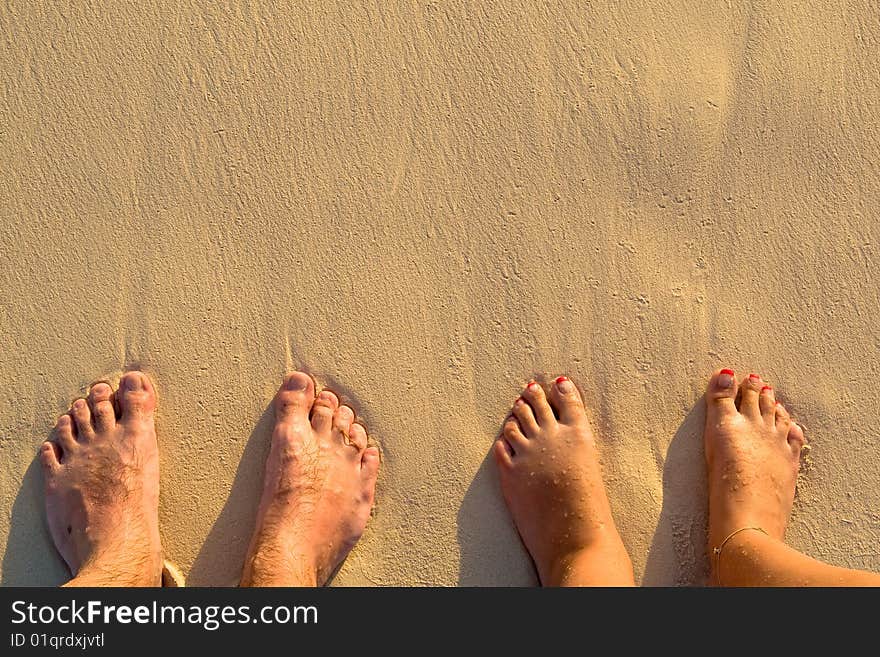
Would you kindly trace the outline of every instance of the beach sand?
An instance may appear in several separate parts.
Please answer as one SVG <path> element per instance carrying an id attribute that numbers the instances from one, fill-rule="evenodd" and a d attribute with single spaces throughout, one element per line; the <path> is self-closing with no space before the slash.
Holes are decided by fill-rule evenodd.
<path id="1" fill-rule="evenodd" d="M 186 3 L 185 10 L 150 0 L 120 3 L 98 15 L 79 3 L 6 3 L 0 11 L 0 491 L 1 583 L 54 585 L 66 578 L 44 526 L 41 472 L 33 458 L 56 418 L 92 381 L 137 366 L 151 373 L 160 393 L 161 521 L 165 549 L 194 585 L 236 584 L 252 526 L 271 426 L 269 403 L 284 371 L 301 366 L 352 404 L 384 451 L 375 517 L 334 582 L 339 585 L 529 585 L 537 581 L 502 501 L 489 447 L 524 382 L 566 373 L 580 385 L 591 407 L 615 515 L 643 585 L 703 583 L 706 501 L 700 399 L 706 379 L 718 366 L 760 372 L 807 431 L 813 467 L 802 476 L 789 538 L 794 547 L 834 564 L 880 571 L 880 434 L 876 432 L 880 296 L 879 18 L 872 2 L 562 2 L 539 8 L 532 2 L 373 2 L 369 8 L 319 1 L 299 10 L 270 2 Z"/>

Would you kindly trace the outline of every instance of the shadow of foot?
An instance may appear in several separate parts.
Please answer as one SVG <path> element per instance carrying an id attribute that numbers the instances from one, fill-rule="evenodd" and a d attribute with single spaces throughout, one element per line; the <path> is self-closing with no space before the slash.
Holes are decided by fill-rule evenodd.
<path id="1" fill-rule="evenodd" d="M 502 497 L 494 456 L 490 452 L 483 461 L 465 495 L 457 516 L 457 536 L 460 552 L 460 560 L 458 585 L 463 586 L 534 586 L 538 584 L 537 575 L 530 557 L 522 544 Z"/>
<path id="2" fill-rule="evenodd" d="M 243 453 L 227 500 L 194 561 L 187 578 L 187 586 L 237 586 L 241 576 L 243 563 L 254 527 L 257 508 L 261 497 L 265 462 L 268 454 L 274 422 L 274 414 L 271 403 L 263 412 L 248 440 Z"/>
<path id="3" fill-rule="evenodd" d="M 700 586 L 705 583 L 708 572 L 708 562 L 706 551 L 708 510 L 706 469 L 702 435 L 705 422 L 705 405 L 701 402 L 689 412 L 670 443 L 663 468 L 663 500 L 659 522 L 649 551 L 642 581 L 643 586 Z"/>
<path id="4" fill-rule="evenodd" d="M 27 469 L 17 496 L 12 506 L 6 550 L 3 557 L 2 586 L 57 586 L 69 580 L 70 573 L 54 546 L 45 521 L 43 475 L 40 464 L 35 457 Z"/>

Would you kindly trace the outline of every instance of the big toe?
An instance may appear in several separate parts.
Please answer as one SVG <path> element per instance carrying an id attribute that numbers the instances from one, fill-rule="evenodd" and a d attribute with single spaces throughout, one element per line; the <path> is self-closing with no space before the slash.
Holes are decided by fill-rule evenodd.
<path id="1" fill-rule="evenodd" d="M 314 381 L 307 373 L 296 371 L 285 376 L 281 386 L 274 399 L 274 407 L 277 420 L 291 419 L 307 419 L 315 397 L 315 390 Z"/>
<path id="2" fill-rule="evenodd" d="M 707 407 L 707 425 L 716 426 L 727 418 L 734 416 L 738 413 L 735 403 L 737 392 L 737 384 L 734 371 L 730 369 L 722 369 L 714 374 L 710 379 L 705 396 Z"/>
<path id="3" fill-rule="evenodd" d="M 118 393 L 116 397 L 120 410 L 121 421 L 125 422 L 131 420 L 150 418 L 156 407 L 156 401 L 155 388 L 147 375 L 139 371 L 129 371 L 124 374 L 120 380 Z"/>
<path id="4" fill-rule="evenodd" d="M 572 381 L 565 376 L 561 376 L 555 380 L 550 390 L 550 400 L 558 415 L 561 422 L 568 424 L 575 424 L 585 419 L 585 411 L 582 399 L 576 387 Z"/>

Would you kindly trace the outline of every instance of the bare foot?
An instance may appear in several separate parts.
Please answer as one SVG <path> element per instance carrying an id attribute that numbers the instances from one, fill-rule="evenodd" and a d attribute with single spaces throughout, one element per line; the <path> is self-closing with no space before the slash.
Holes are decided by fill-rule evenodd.
<path id="1" fill-rule="evenodd" d="M 41 445 L 40 458 L 45 474 L 48 525 L 55 544 L 75 578 L 68 584 L 87 586 L 157 586 L 161 585 L 162 553 L 158 524 L 159 468 L 158 448 L 153 419 L 156 402 L 155 390 L 148 377 L 140 372 L 128 372 L 122 378 L 116 393 L 106 382 L 92 385 L 87 399 L 76 399 L 69 411 L 58 420 L 51 440 Z"/>
<path id="2" fill-rule="evenodd" d="M 631 563 L 614 523 L 602 479 L 595 442 L 580 395 L 573 383 L 561 376 L 550 388 L 549 402 L 542 387 L 534 381 L 530 383 L 516 402 L 493 450 L 499 465 L 502 490 L 520 535 L 534 561 L 543 585 L 634 585 Z"/>
<path id="3" fill-rule="evenodd" d="M 794 498 L 801 450 L 805 435 L 780 403 L 776 401 L 773 389 L 756 374 L 748 375 L 738 387 L 732 370 L 725 369 L 716 373 L 710 380 L 706 394 L 707 412 L 704 440 L 708 471 L 709 493 L 709 552 L 712 562 L 712 582 L 718 582 L 717 563 L 713 550 L 735 531 L 747 527 L 759 527 L 774 539 L 783 540 Z M 725 545 L 724 552 L 732 549 L 741 532 Z"/>
<path id="4" fill-rule="evenodd" d="M 315 397 L 315 385 L 310 375 L 295 371 L 286 377 L 273 402 L 276 422 L 265 470 L 264 489 L 257 516 L 256 526 L 242 576 L 242 586 L 323 586 L 361 537 L 370 516 L 379 466 L 379 449 L 368 445 L 366 430 L 356 421 L 352 408 L 340 404 L 336 395 L 326 389 Z"/>

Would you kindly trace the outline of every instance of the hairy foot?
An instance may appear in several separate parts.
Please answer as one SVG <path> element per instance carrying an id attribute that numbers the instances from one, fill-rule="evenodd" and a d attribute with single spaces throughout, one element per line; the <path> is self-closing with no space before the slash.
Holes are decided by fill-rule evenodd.
<path id="1" fill-rule="evenodd" d="M 71 584 L 94 586 L 157 586 L 161 584 L 162 552 L 158 524 L 159 466 L 158 448 L 153 418 L 156 402 L 154 387 L 147 376 L 140 372 L 128 372 L 121 378 L 117 392 L 103 382 L 92 385 L 87 399 L 76 399 L 67 414 L 60 417 L 54 429 L 52 439 L 41 445 L 40 458 L 45 475 L 48 526 L 56 547 L 75 577 Z"/>
<path id="2" fill-rule="evenodd" d="M 631 563 L 614 523 L 602 479 L 595 442 L 579 392 L 570 380 L 561 376 L 550 387 L 549 400 L 539 383 L 531 382 L 516 401 L 493 450 L 500 470 L 502 491 L 519 533 L 536 566 L 542 585 L 633 585 L 633 575 Z"/>
<path id="3" fill-rule="evenodd" d="M 366 429 L 355 421 L 355 411 L 341 403 L 334 393 L 324 389 L 316 398 L 314 381 L 303 372 L 294 372 L 286 377 L 274 400 L 275 425 L 265 471 L 264 488 L 253 536 L 243 572 L 242 586 L 323 586 L 361 537 L 370 516 L 379 466 L 379 449 L 368 445 Z"/>
<path id="4" fill-rule="evenodd" d="M 712 562 L 712 582 L 718 582 L 717 561 L 712 551 L 736 530 L 747 527 L 760 527 L 773 539 L 783 540 L 794 498 L 801 450 L 805 435 L 780 403 L 776 401 L 773 388 L 764 382 L 759 375 L 750 374 L 738 386 L 732 370 L 726 369 L 716 373 L 710 380 L 706 394 L 707 413 L 704 439 L 709 481 L 709 552 Z M 725 545 L 725 551 L 733 548 L 735 537 Z"/>

